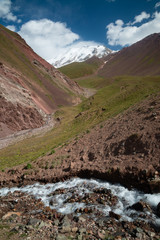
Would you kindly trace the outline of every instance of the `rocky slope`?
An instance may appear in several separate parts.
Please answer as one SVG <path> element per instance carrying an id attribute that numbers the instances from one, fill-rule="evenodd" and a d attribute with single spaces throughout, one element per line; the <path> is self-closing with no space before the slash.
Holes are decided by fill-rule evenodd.
<path id="1" fill-rule="evenodd" d="M 0 137 L 4 137 L 7 135 L 20 130 L 39 127 L 44 124 L 45 118 L 44 120 L 45 115 L 51 113 L 61 105 L 69 105 L 76 104 L 80 101 L 79 94 L 83 94 L 83 91 L 76 83 L 65 76 L 57 70 L 51 65 L 35 53 L 18 34 L 12 32 L 0 25 L 0 49 L 1 47 L 0 56 L 0 113 L 1 116 L 0 121 Z"/>
<path id="2" fill-rule="evenodd" d="M 100 45 L 79 45 L 78 44 L 74 46 L 73 45 L 71 49 L 67 49 L 67 51 L 60 55 L 56 56 L 48 61 L 50 63 L 54 66 L 54 67 L 59 68 L 63 66 L 67 65 L 74 62 L 82 62 L 87 60 L 95 56 L 99 58 L 106 56 L 112 52 L 112 51 L 104 46 Z"/>
<path id="3" fill-rule="evenodd" d="M 160 73 L 160 33 L 156 33 L 151 35 L 136 43 L 129 47 L 124 48 L 120 51 L 112 55 L 110 59 L 105 58 L 107 62 L 103 68 L 98 74 L 104 77 L 111 77 L 123 75 L 145 76 L 152 75 L 159 75 Z"/>
<path id="4" fill-rule="evenodd" d="M 74 176 L 86 177 L 88 178 L 92 177 L 104 179 L 113 182 L 118 182 L 130 188 L 135 187 L 146 192 L 160 192 L 160 166 L 159 157 L 160 151 L 159 147 L 160 137 L 160 99 L 160 95 L 156 96 L 153 96 L 145 100 L 140 104 L 135 107 L 133 107 L 122 114 L 99 125 L 79 138 L 72 141 L 68 144 L 55 150 L 54 154 L 50 153 L 46 156 L 36 160 L 32 165 L 32 169 L 26 170 L 27 169 L 24 165 L 22 166 L 16 167 L 12 170 L 7 170 L 1 174 L 0 179 L 1 186 L 17 184 L 25 184 L 38 181 L 43 182 L 51 182 L 56 181 Z"/>

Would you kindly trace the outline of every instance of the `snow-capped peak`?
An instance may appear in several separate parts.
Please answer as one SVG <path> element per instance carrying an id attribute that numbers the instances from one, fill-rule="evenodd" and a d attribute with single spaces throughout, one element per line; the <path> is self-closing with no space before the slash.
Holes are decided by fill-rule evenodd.
<path id="1" fill-rule="evenodd" d="M 103 45 L 99 45 L 91 42 L 82 42 L 72 45 L 72 47 L 66 47 L 68 48 L 63 50 L 60 54 L 49 60 L 47 61 L 55 67 L 58 68 L 71 63 L 74 62 L 82 62 L 94 56 L 101 58 L 108 55 L 108 54 L 112 53 L 112 51 L 104 46 Z"/>

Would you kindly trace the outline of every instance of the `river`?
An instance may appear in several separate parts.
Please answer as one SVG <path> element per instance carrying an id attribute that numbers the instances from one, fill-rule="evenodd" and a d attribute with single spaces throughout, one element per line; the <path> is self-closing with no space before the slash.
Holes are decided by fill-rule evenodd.
<path id="1" fill-rule="evenodd" d="M 64 182 L 51 183 L 44 185 L 38 183 L 31 185 L 25 186 L 20 188 L 16 187 L 12 188 L 4 188 L 0 189 L 0 196 L 6 196 L 10 192 L 20 191 L 27 194 L 35 196 L 36 199 L 40 199 L 46 206 L 50 206 L 50 208 L 55 209 L 59 212 L 63 214 L 67 214 L 79 212 L 78 209 L 82 209 L 87 208 L 89 209 L 94 208 L 103 213 L 103 215 L 108 216 L 110 211 L 121 216 L 121 221 L 132 221 L 137 219 L 152 222 L 159 227 L 160 225 L 160 219 L 155 215 L 157 205 L 160 201 L 160 193 L 156 194 L 145 194 L 141 192 L 134 189 L 130 190 L 118 184 L 113 184 L 95 179 L 87 179 L 73 178 Z M 99 189 L 99 193 L 107 191 L 110 191 L 113 196 L 117 198 L 116 204 L 110 204 L 94 201 L 93 193 L 97 193 L 97 189 Z M 131 206 L 140 201 L 144 202 L 153 210 L 149 212 L 149 208 L 144 209 L 143 215 L 141 211 L 137 211 L 131 207 Z M 92 195 L 92 201 L 86 200 L 84 199 L 91 199 Z M 112 196 L 108 195 L 109 199 Z"/>

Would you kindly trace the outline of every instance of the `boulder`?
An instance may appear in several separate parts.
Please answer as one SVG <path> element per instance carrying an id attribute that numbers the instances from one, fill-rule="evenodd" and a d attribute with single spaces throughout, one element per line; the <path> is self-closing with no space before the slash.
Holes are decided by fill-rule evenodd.
<path id="1" fill-rule="evenodd" d="M 122 217 L 120 215 L 115 213 L 111 211 L 110 210 L 109 215 L 111 218 L 116 218 L 114 219 L 118 220 Z"/>
<path id="2" fill-rule="evenodd" d="M 12 216 L 18 217 L 16 216 L 21 216 L 22 213 L 20 212 L 9 212 L 3 216 L 2 219 L 4 220 L 10 217 L 14 217 Z"/>
<path id="3" fill-rule="evenodd" d="M 160 217 L 160 201 L 157 206 L 156 212 L 158 217 Z"/>
<path id="4" fill-rule="evenodd" d="M 142 201 L 140 201 L 136 203 L 131 206 L 130 208 L 136 210 L 137 211 L 141 211 L 142 212 L 146 210 L 151 212 L 152 211 L 150 206 L 146 203 Z"/>

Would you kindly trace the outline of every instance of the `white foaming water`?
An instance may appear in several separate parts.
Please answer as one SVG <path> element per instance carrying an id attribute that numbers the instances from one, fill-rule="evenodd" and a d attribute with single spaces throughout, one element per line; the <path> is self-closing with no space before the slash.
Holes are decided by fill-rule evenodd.
<path id="1" fill-rule="evenodd" d="M 41 198 L 45 205 L 50 207 L 64 214 L 74 213 L 76 209 L 88 206 L 84 203 L 80 203 L 76 202 L 72 203 L 67 203 L 67 199 L 68 199 L 74 194 L 84 196 L 85 193 L 92 193 L 93 189 L 100 188 L 110 189 L 113 195 L 118 196 L 118 201 L 117 205 L 112 207 L 103 205 L 97 205 L 97 209 L 103 212 L 107 217 L 110 211 L 112 211 L 120 215 L 121 215 L 121 220 L 133 221 L 133 220 L 141 217 L 139 215 L 143 212 L 138 212 L 129 208 L 131 206 L 135 203 L 139 202 L 141 200 L 149 204 L 154 210 L 160 201 L 160 194 L 145 194 L 136 190 L 129 190 L 122 186 L 117 184 L 112 184 L 105 182 L 93 179 L 90 180 L 86 179 L 74 178 L 67 181 L 50 184 L 43 185 L 38 183 L 19 188 L 15 187 L 16 188 L 4 188 L 0 189 L 0 196 L 6 196 L 9 192 L 14 193 L 12 192 L 18 191 L 35 196 L 37 199 Z M 145 215 L 147 215 L 146 219 L 152 221 L 156 222 L 156 224 L 160 226 L 160 220 L 154 214 L 149 212 L 145 212 Z M 64 193 L 60 194 L 52 194 L 59 189 L 65 189 Z"/>

